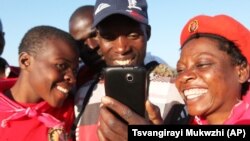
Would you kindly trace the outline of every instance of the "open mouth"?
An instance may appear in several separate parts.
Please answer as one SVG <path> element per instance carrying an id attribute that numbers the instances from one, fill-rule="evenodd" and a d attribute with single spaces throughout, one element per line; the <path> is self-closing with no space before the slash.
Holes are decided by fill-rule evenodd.
<path id="1" fill-rule="evenodd" d="M 64 88 L 60 86 L 55 87 L 62 93 L 66 95 L 68 94 L 69 90 L 69 89 Z"/>
<path id="2" fill-rule="evenodd" d="M 206 89 L 189 89 L 184 91 L 184 96 L 185 96 L 187 100 L 193 99 L 201 96 L 202 95 L 207 93 L 209 91 Z"/>
<path id="3" fill-rule="evenodd" d="M 115 60 L 114 63 L 120 65 L 130 65 L 132 61 L 131 59 L 126 59 L 128 60 Z"/>

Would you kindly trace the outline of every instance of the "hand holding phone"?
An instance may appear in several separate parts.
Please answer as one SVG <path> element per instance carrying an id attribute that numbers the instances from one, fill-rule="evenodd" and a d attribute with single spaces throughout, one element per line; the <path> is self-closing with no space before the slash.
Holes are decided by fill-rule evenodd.
<path id="1" fill-rule="evenodd" d="M 145 103 L 147 98 L 148 92 L 148 81 L 147 72 L 145 68 L 141 67 L 108 67 L 103 70 L 104 77 L 104 83 L 106 95 L 111 97 L 126 105 L 127 106 L 132 110 L 138 114 L 143 117 L 145 117 L 145 111 L 146 113 L 145 107 Z"/>

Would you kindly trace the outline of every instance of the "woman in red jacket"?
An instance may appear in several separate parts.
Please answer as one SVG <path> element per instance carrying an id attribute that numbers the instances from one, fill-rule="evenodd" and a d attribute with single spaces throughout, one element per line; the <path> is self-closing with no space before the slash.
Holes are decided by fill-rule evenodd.
<path id="1" fill-rule="evenodd" d="M 56 28 L 48 26 L 38 26 L 29 30 L 25 35 L 19 47 L 19 64 L 21 70 L 18 79 L 5 79 L 0 81 L 0 86 L 2 86 L 0 90 L 0 140 L 17 141 L 15 140 L 30 141 L 53 141 L 57 140 L 64 141 L 69 140 L 68 135 L 74 119 L 73 100 L 69 94 L 69 92 L 75 84 L 76 79 L 75 77 L 78 64 L 78 51 L 74 39 L 66 32 Z"/>
<path id="2" fill-rule="evenodd" d="M 249 65 L 250 61 L 250 34 L 247 28 L 231 17 L 226 15 L 218 15 L 214 16 L 202 15 L 198 15 L 189 20 L 184 27 L 181 34 L 181 54 L 177 64 L 178 75 L 176 79 L 176 85 L 187 106 L 188 113 L 195 118 L 190 123 L 197 124 L 250 124 L 250 103 L 248 91 L 249 83 L 249 75 L 250 69 Z"/>

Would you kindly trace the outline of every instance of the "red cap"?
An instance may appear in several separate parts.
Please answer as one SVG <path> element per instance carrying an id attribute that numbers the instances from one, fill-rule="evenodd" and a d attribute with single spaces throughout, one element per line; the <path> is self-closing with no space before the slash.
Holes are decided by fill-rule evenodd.
<path id="1" fill-rule="evenodd" d="M 249 63 L 250 63 L 250 34 L 249 30 L 236 20 L 229 16 L 225 15 L 208 16 L 206 15 L 198 15 L 189 20 L 186 24 L 182 30 L 180 39 L 181 47 L 182 47 L 186 40 L 192 35 L 196 33 L 205 33 L 218 35 L 223 37 L 235 43 L 236 46 L 240 49 L 242 54 L 246 57 Z"/>

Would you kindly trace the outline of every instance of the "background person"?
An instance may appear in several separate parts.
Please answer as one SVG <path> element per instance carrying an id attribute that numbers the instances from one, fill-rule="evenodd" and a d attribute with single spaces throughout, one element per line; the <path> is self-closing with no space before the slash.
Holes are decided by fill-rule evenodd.
<path id="1" fill-rule="evenodd" d="M 14 66 L 10 66 L 6 60 L 4 58 L 0 57 L 0 80 L 3 79 L 17 78 L 19 74 L 20 70 L 19 67 Z"/>
<path id="2" fill-rule="evenodd" d="M 4 49 L 5 43 L 4 35 L 5 33 L 3 31 L 3 26 L 0 18 L 0 57 L 2 54 Z"/>
<path id="3" fill-rule="evenodd" d="M 97 41 L 96 32 L 94 28 L 92 28 L 93 19 L 94 7 L 93 5 L 85 5 L 76 9 L 72 14 L 69 21 L 69 31 L 70 33 L 79 44 L 80 58 L 83 64 L 81 65 L 80 66 L 77 77 L 77 87 L 79 88 L 81 85 L 90 80 L 98 73 L 100 72 L 105 65 L 105 62 L 103 61 L 101 53 L 100 48 Z"/>
<path id="4" fill-rule="evenodd" d="M 72 14 L 69 21 L 69 31 L 70 33 L 74 38 L 76 40 L 80 43 L 80 47 L 81 51 L 80 57 L 85 65 L 90 66 L 94 65 L 95 64 L 99 61 L 101 60 L 101 53 L 99 50 L 98 41 L 97 41 L 95 28 L 92 28 L 93 19 L 94 7 L 93 5 L 85 5 L 76 9 Z"/>
<path id="5" fill-rule="evenodd" d="M 12 78 L 16 78 L 19 74 L 19 70 L 20 71 L 18 67 L 9 65 L 7 60 L 1 57 L 0 58 L 0 79 Z M 5 32 L 3 30 L 3 26 L 0 18 L 0 56 L 1 56 L 4 50 L 5 44 L 5 37 L 4 39 Z"/>

